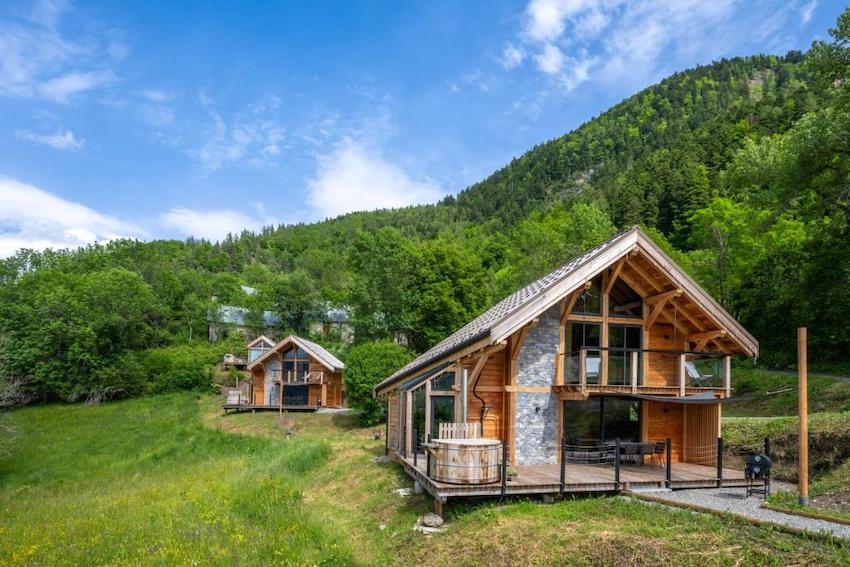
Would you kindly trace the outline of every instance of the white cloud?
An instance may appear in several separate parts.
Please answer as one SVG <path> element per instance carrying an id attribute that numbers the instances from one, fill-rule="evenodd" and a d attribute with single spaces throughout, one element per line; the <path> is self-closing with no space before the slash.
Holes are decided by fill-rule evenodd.
<path id="1" fill-rule="evenodd" d="M 275 164 L 286 136 L 285 129 L 276 121 L 281 100 L 273 95 L 266 96 L 261 101 L 230 117 L 225 117 L 218 111 L 212 98 L 202 92 L 199 96 L 199 101 L 207 110 L 209 118 L 203 144 L 198 148 L 190 150 L 189 155 L 197 160 L 206 171 L 214 171 L 231 164 L 246 165 L 256 168 L 262 168 Z"/>
<path id="2" fill-rule="evenodd" d="M 89 29 L 75 29 L 74 39 L 60 32 L 61 19 L 65 11 L 65 3 L 60 1 L 44 1 L 39 3 L 19 21 L 8 20 L 0 23 L 0 96 L 13 97 L 36 98 L 67 104 L 75 95 L 102 87 L 114 80 L 115 75 L 108 67 L 106 59 L 114 59 L 115 43 L 102 38 L 100 32 Z"/>
<path id="3" fill-rule="evenodd" d="M 563 54 L 559 48 L 552 44 L 546 44 L 542 52 L 534 57 L 540 70 L 547 74 L 552 75 L 560 73 L 564 65 L 564 58 Z"/>
<path id="4" fill-rule="evenodd" d="M 318 217 L 334 217 L 348 212 L 408 206 L 414 204 L 433 203 L 445 196 L 445 191 L 438 185 L 428 180 L 414 180 L 400 167 L 388 161 L 380 152 L 352 139 L 345 139 L 337 145 L 333 151 L 319 157 L 317 175 L 309 183 L 308 203 Z"/>
<path id="5" fill-rule="evenodd" d="M 198 210 L 181 207 L 172 209 L 160 216 L 160 221 L 163 226 L 184 236 L 191 236 L 216 241 L 222 240 L 229 234 L 238 235 L 244 230 L 258 231 L 264 226 L 277 224 L 275 220 L 265 217 L 263 204 L 255 204 L 255 208 L 259 216 L 264 218 L 253 217 L 244 213 L 227 209 L 213 210 Z"/>
<path id="6" fill-rule="evenodd" d="M 801 20 L 804 25 L 811 21 L 818 4 L 818 0 L 811 0 L 811 1 L 802 6 L 800 10 Z"/>
<path id="7" fill-rule="evenodd" d="M 508 44 L 503 51 L 500 62 L 504 68 L 509 70 L 517 67 L 521 65 L 526 56 L 525 50 L 513 44 Z"/>
<path id="8" fill-rule="evenodd" d="M 517 39 L 519 45 L 513 42 L 507 44 L 502 60 L 504 68 L 512 68 L 523 64 L 526 58 L 532 59 L 540 71 L 565 90 L 571 90 L 590 80 L 631 88 L 642 87 L 670 71 L 666 65 L 684 55 L 706 61 L 723 54 L 729 43 L 727 36 L 734 21 L 736 0 L 598 0 L 531 0 L 526 9 L 522 29 Z M 523 57 L 507 57 L 514 50 L 522 51 Z M 801 13 L 806 18 L 807 7 Z"/>
<path id="9" fill-rule="evenodd" d="M 51 134 L 39 134 L 25 130 L 17 130 L 15 134 L 18 139 L 26 140 L 35 143 L 48 146 L 58 150 L 63 150 L 76 151 L 82 149 L 84 145 L 84 140 L 77 138 L 74 133 L 68 130 L 61 130 L 61 129 Z"/>
<path id="10" fill-rule="evenodd" d="M 10 256 L 21 248 L 45 249 L 73 248 L 96 242 L 103 242 L 119 238 L 146 238 L 148 233 L 134 225 L 117 218 L 97 212 L 81 204 L 63 199 L 43 190 L 7 177 L 0 177 L 0 257 Z"/>

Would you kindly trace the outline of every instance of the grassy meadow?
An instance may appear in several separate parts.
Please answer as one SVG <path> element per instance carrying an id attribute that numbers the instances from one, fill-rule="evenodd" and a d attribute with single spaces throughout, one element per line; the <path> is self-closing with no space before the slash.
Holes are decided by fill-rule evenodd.
<path id="1" fill-rule="evenodd" d="M 0 563 L 6 565 L 179 565 L 194 564 L 371 565 L 428 563 L 432 565 L 585 564 L 781 565 L 806 563 L 839 564 L 850 562 L 850 547 L 840 542 L 791 535 L 734 520 L 660 508 L 624 498 L 587 498 L 550 505 L 520 500 L 449 506 L 446 532 L 432 537 L 411 531 L 416 518 L 431 507 L 426 496 L 399 497 L 393 489 L 411 484 L 395 465 L 371 462 L 382 450 L 382 441 L 373 439 L 373 429 L 359 427 L 352 416 L 264 413 L 222 416 L 215 397 L 175 394 L 92 406 L 46 406 L 21 409 L 12 415 L 20 432 L 9 454 L 0 458 Z"/>

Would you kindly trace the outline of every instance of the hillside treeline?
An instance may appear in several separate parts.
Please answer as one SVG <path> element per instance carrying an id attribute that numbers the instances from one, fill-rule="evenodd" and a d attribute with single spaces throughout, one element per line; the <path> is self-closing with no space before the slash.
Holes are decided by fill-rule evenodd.
<path id="1" fill-rule="evenodd" d="M 809 325 L 812 357 L 822 363 L 850 361 L 850 245 L 846 220 L 850 209 L 850 14 L 843 14 L 829 42 L 816 42 L 807 53 L 728 59 L 674 75 L 628 99 L 562 137 L 537 146 L 491 176 L 439 204 L 352 214 L 319 223 L 277 227 L 230 236 L 216 245 L 202 240 L 137 242 L 118 241 L 71 251 L 22 251 L 0 263 L 0 371 L 5 379 L 23 379 L 36 399 L 81 399 L 95 392 L 134 395 L 151 391 L 152 368 L 159 368 L 156 391 L 192 387 L 203 381 L 161 369 L 172 359 L 212 360 L 219 354 L 204 343 L 211 300 L 250 307 L 252 320 L 259 328 L 264 308 L 277 312 L 291 330 L 303 333 L 318 306 L 345 305 L 352 309 L 358 342 L 407 336 L 414 351 L 424 350 L 507 294 L 622 229 L 639 223 L 762 342 L 762 362 L 780 367 L 794 362 L 794 327 Z M 256 296 L 243 294 L 240 284 L 258 288 Z"/>

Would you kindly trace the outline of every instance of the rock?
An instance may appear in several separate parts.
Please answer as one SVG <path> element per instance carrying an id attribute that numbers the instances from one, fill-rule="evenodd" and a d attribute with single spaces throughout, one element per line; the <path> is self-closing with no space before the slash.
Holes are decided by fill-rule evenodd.
<path id="1" fill-rule="evenodd" d="M 385 524 L 381 524 L 377 527 L 379 527 L 379 530 L 383 531 L 385 530 L 387 526 Z"/>
<path id="2" fill-rule="evenodd" d="M 407 487 L 403 488 L 395 489 L 393 492 L 402 497 L 407 497 L 411 495 L 412 491 L 412 489 Z"/>
<path id="3" fill-rule="evenodd" d="M 438 528 L 442 526 L 444 522 L 442 517 L 434 513 L 428 512 L 421 518 L 420 522 L 423 526 L 431 528 Z"/>
<path id="4" fill-rule="evenodd" d="M 423 493 L 425 491 L 424 490 L 421 484 L 417 481 L 415 481 L 414 484 L 413 489 L 414 493 L 418 495 Z"/>
<path id="5" fill-rule="evenodd" d="M 387 463 L 391 462 L 390 456 L 384 455 L 373 457 L 372 462 L 376 464 L 387 464 Z"/>

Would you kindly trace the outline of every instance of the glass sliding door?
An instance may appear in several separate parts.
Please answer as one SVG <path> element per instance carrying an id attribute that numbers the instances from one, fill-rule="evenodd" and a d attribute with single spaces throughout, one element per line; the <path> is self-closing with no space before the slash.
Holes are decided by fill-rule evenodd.
<path id="1" fill-rule="evenodd" d="M 600 351 L 591 348 L 601 346 L 601 325 L 597 323 L 589 323 L 568 321 L 565 331 L 565 341 L 569 351 L 565 359 L 565 383 L 579 383 L 579 370 L 580 350 L 584 347 L 591 347 L 587 352 L 587 357 L 585 370 L 588 384 L 598 384 L 600 375 Z"/>
<path id="2" fill-rule="evenodd" d="M 413 432 L 420 443 L 425 442 L 425 387 L 418 387 L 412 394 L 413 398 L 412 402 L 413 408 L 412 424 Z"/>
<path id="3" fill-rule="evenodd" d="M 632 352 L 639 352 L 642 347 L 642 327 L 638 325 L 609 324 L 608 339 L 609 343 L 608 360 L 608 385 L 631 385 Z M 642 385 L 642 357 L 638 353 L 637 360 L 638 385 Z"/>
<path id="4" fill-rule="evenodd" d="M 455 400 L 454 396 L 431 396 L 431 428 L 432 438 L 437 438 L 439 431 L 439 423 L 454 423 Z"/>
<path id="5" fill-rule="evenodd" d="M 623 441 L 640 441 L 640 435 L 641 405 L 639 401 L 625 398 L 600 396 L 581 401 L 564 400 L 563 413 L 563 431 L 568 443 L 572 445 L 591 444 L 592 442 L 619 439 Z"/>

